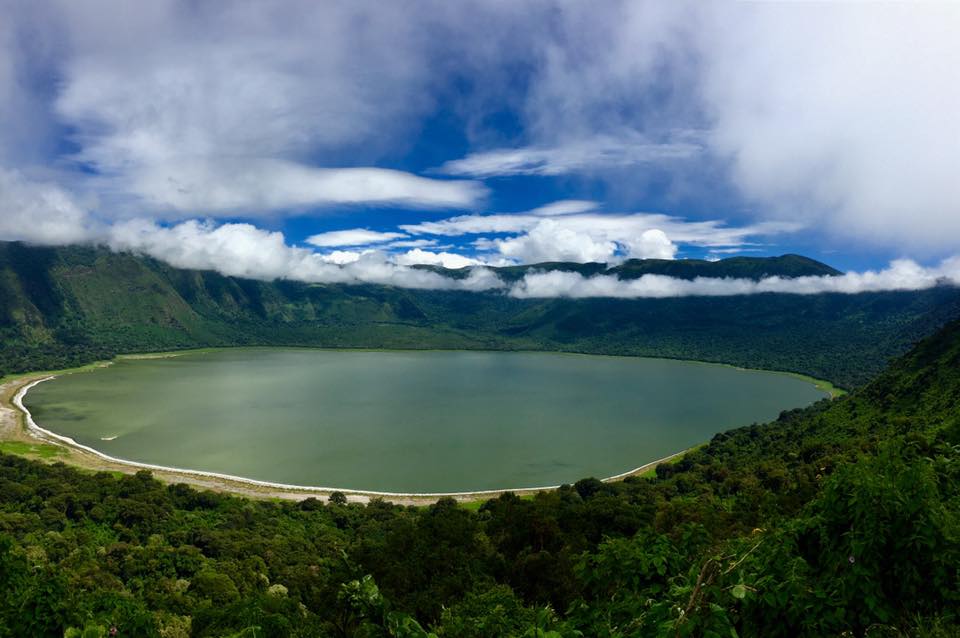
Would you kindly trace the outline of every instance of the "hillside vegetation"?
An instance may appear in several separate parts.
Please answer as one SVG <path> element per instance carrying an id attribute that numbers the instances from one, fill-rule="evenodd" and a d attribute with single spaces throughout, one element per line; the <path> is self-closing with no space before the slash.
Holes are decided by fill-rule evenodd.
<path id="1" fill-rule="evenodd" d="M 925 341 L 872 382 L 844 398 L 781 414 L 777 421 L 724 432 L 678 462 L 657 467 L 656 476 L 608 484 L 589 478 L 528 500 L 508 494 L 483 504 L 476 513 L 446 499 L 424 509 L 378 502 L 351 506 L 335 494 L 328 505 L 311 498 L 300 503 L 254 501 L 158 483 L 145 472 L 120 478 L 0 455 L 0 636 L 124 636 L 341 636 L 562 637 L 691 636 L 952 636 L 960 629 L 960 328 L 957 321 Z"/>
<path id="2" fill-rule="evenodd" d="M 822 263 L 799 255 L 785 255 L 777 257 L 732 257 L 716 261 L 689 259 L 674 260 L 654 259 L 629 259 L 620 264 L 612 266 L 603 263 L 591 262 L 586 263 L 554 262 L 490 268 L 503 280 L 509 282 L 520 281 L 527 273 L 556 271 L 577 273 L 586 277 L 601 275 L 615 276 L 624 279 L 635 279 L 647 274 L 661 275 L 690 280 L 698 277 L 758 279 L 772 276 L 789 277 L 838 275 L 842 272 Z M 466 277 L 470 268 L 450 270 L 434 266 L 419 266 L 451 277 Z"/>
<path id="3" fill-rule="evenodd" d="M 556 350 L 693 359 L 804 373 L 850 388 L 862 384 L 918 340 L 960 313 L 960 289 L 945 286 L 919 292 L 801 295 L 768 294 L 731 297 L 656 299 L 514 299 L 500 292 L 482 293 L 416 290 L 369 285 L 313 285 L 287 281 L 267 282 L 227 277 L 215 273 L 176 269 L 155 260 L 88 247 L 42 248 L 0 242 L 0 373 L 68 367 L 123 353 L 234 345 L 297 345 L 335 347 L 512 349 Z M 698 276 L 763 277 L 837 274 L 831 267 L 796 255 L 773 258 L 733 258 L 715 262 L 695 261 L 631 260 L 611 268 L 601 264 L 546 264 L 498 269 L 504 280 L 515 280 L 531 269 L 575 270 L 584 274 L 614 274 L 626 278 L 655 273 L 688 278 Z M 463 276 L 464 272 L 439 270 L 449 277 Z"/>

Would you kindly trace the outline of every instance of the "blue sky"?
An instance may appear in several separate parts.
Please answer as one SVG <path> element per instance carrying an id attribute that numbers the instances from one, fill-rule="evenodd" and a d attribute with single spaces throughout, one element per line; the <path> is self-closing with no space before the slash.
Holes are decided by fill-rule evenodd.
<path id="1" fill-rule="evenodd" d="M 801 253 L 849 271 L 882 270 L 893 260 L 908 259 L 934 270 L 960 252 L 960 84 L 952 80 L 960 62 L 960 5 L 848 3 L 552 2 L 227 2 L 223 3 L 0 0 L 0 205 L 0 237 L 42 244 L 93 243 L 142 252 L 181 266 L 214 268 L 230 274 L 339 282 L 346 264 L 386 262 L 392 270 L 420 263 L 481 266 L 556 260 L 615 262 L 627 258 L 700 258 Z M 381 269 L 387 283 L 407 280 Z"/>

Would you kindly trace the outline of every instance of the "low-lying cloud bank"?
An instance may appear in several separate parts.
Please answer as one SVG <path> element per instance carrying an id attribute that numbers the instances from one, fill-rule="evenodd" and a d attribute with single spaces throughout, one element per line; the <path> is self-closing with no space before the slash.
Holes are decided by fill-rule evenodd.
<path id="1" fill-rule="evenodd" d="M 250 224 L 191 220 L 168 226 L 151 220 L 137 219 L 107 225 L 87 224 L 82 215 L 78 215 L 77 232 L 35 243 L 62 244 L 83 242 L 104 245 L 117 252 L 131 252 L 148 256 L 181 268 L 216 271 L 224 275 L 263 280 L 284 280 L 331 284 L 375 284 L 417 289 L 476 291 L 496 291 L 517 298 L 661 298 L 691 296 L 729 296 L 768 293 L 801 294 L 835 293 L 854 294 L 864 292 L 920 290 L 943 284 L 960 286 L 960 256 L 950 258 L 931 268 L 906 259 L 893 261 L 887 269 L 835 276 L 769 277 L 760 280 L 700 277 L 690 280 L 650 274 L 628 281 L 609 275 L 586 277 L 572 272 L 531 270 L 519 282 L 505 283 L 485 261 L 449 252 L 432 252 L 416 247 L 402 254 L 377 250 L 318 252 L 312 249 L 288 245 L 283 234 L 264 230 Z M 467 276 L 457 279 L 416 265 L 469 268 Z M 36 241 L 33 237 L 6 233 L 0 215 L 0 238 Z M 58 210 L 75 210 L 66 199 Z"/>
<path id="2" fill-rule="evenodd" d="M 310 249 L 288 246 L 282 233 L 265 231 L 249 224 L 224 224 L 219 226 L 209 222 L 189 221 L 172 226 L 162 226 L 147 220 L 134 220 L 113 225 L 102 242 L 115 251 L 129 251 L 150 256 L 180 268 L 212 270 L 225 275 L 264 280 L 283 279 L 313 283 L 352 284 L 364 283 L 423 289 L 480 291 L 503 287 L 503 282 L 488 268 L 475 268 L 464 279 L 453 279 L 431 271 L 397 263 L 384 254 L 372 251 L 342 264 Z"/>
<path id="3" fill-rule="evenodd" d="M 266 231 L 249 224 L 217 224 L 210 222 L 189 221 L 172 226 L 163 226 L 151 221 L 135 220 L 111 226 L 103 242 L 116 251 L 130 251 L 151 256 L 177 267 L 217 271 L 225 275 L 267 280 L 283 279 L 316 283 L 351 284 L 367 283 L 418 289 L 481 291 L 501 291 L 515 298 L 581 298 L 600 297 L 623 298 L 661 298 L 691 296 L 728 296 L 767 293 L 805 294 L 921 290 L 944 284 L 960 285 L 960 256 L 947 259 L 935 267 L 924 267 L 911 260 L 896 260 L 885 270 L 847 273 L 839 276 L 769 277 L 758 280 L 702 277 L 690 280 L 650 274 L 631 280 L 623 280 L 611 275 L 583 276 L 578 273 L 533 271 L 511 285 L 499 278 L 494 270 L 475 260 L 449 253 L 432 253 L 418 249 L 399 255 L 370 250 L 361 254 L 343 253 L 350 258 L 335 259 L 310 249 L 286 245 L 283 233 Z M 471 267 L 467 277 L 457 279 L 413 265 L 424 264 Z M 449 260 L 459 256 L 463 261 Z"/>
<path id="4" fill-rule="evenodd" d="M 911 260 L 904 259 L 893 261 L 887 269 L 860 273 L 852 272 L 837 276 L 808 276 L 793 278 L 769 277 L 758 280 L 727 278 L 710 278 L 700 277 L 688 280 L 659 275 L 649 274 L 633 280 L 622 280 L 614 276 L 602 275 L 587 277 L 572 272 L 548 272 L 530 273 L 512 287 L 509 295 L 520 298 L 547 298 L 556 297 L 579 298 L 602 297 L 627 298 L 659 298 L 693 296 L 728 296 L 770 293 L 803 294 L 836 293 L 853 294 L 865 292 L 919 290 L 931 288 L 939 284 L 960 285 L 960 257 L 953 257 L 932 268 L 925 268 Z"/>

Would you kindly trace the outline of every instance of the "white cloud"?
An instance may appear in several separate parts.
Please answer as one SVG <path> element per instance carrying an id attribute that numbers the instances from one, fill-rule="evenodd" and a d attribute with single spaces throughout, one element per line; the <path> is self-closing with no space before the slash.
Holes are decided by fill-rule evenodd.
<path id="1" fill-rule="evenodd" d="M 537 209 L 528 213 L 481 215 L 464 215 L 436 221 L 400 225 L 401 229 L 413 235 L 461 236 L 475 234 L 511 234 L 506 238 L 482 238 L 473 243 L 478 249 L 498 252 L 503 257 L 524 263 L 547 261 L 598 261 L 607 262 L 625 258 L 674 258 L 680 244 L 702 247 L 730 248 L 742 246 L 756 237 L 774 235 L 799 230 L 796 222 L 769 222 L 736 227 L 715 220 L 692 222 L 661 214 L 647 213 L 615 213 L 573 212 L 578 206 L 570 204 L 567 212 L 546 217 Z"/>
<path id="2" fill-rule="evenodd" d="M 439 170 L 445 174 L 481 178 L 517 175 L 541 175 L 550 176 L 621 168 L 690 158 L 699 154 L 703 148 L 697 144 L 685 142 L 652 143 L 633 134 L 628 133 L 620 137 L 598 136 L 582 140 L 568 142 L 562 145 L 548 148 L 528 147 L 494 150 L 470 154 L 464 158 L 447 162 Z"/>
<path id="3" fill-rule="evenodd" d="M 960 285 L 960 258 L 954 257 L 943 262 L 936 268 L 925 268 L 910 260 L 896 260 L 886 270 L 830 276 L 811 276 L 792 278 L 771 277 L 760 280 L 700 277 L 688 280 L 659 275 L 648 274 L 637 279 L 625 280 L 609 275 L 586 277 L 572 272 L 549 272 L 529 273 L 509 290 L 512 297 L 524 298 L 559 297 L 581 298 L 598 297 L 633 298 L 660 298 L 694 296 L 728 296 L 766 293 L 809 294 L 832 293 L 854 294 L 866 292 L 927 289 L 942 283 Z"/>
<path id="4" fill-rule="evenodd" d="M 960 235 L 960 83 L 956 79 L 960 61 L 960 3 L 754 3 L 724 6 L 711 14 L 711 27 L 699 44 L 705 54 L 701 91 L 713 125 L 709 140 L 712 149 L 732 161 L 734 182 L 749 196 L 762 203 L 762 215 L 803 216 L 836 236 L 924 252 L 956 249 Z"/>
<path id="5" fill-rule="evenodd" d="M 59 188 L 98 194 L 104 218 L 287 215 L 287 208 L 366 203 L 473 210 L 484 194 L 480 185 L 356 167 L 394 164 L 410 150 L 425 121 L 443 109 L 460 121 L 471 152 L 444 165 L 447 172 L 463 175 L 570 175 L 604 179 L 609 187 L 643 195 L 654 171 L 666 192 L 710 189 L 743 195 L 729 210 L 763 220 L 795 220 L 831 238 L 854 239 L 927 256 L 955 251 L 960 238 L 960 83 L 953 81 L 960 63 L 960 3 L 720 3 L 613 0 L 598 8 L 588 3 L 377 3 L 288 1 L 282 13 L 267 3 L 192 3 L 158 0 L 133 12 L 117 0 L 55 1 L 44 3 L 6 2 L 0 28 L 0 120 L 16 124 L 0 127 L 0 164 L 28 173 L 40 165 L 72 172 Z M 653 223 L 678 245 L 685 242 L 673 229 Z M 509 230 L 469 231 L 526 233 L 532 226 Z"/>
<path id="6" fill-rule="evenodd" d="M 334 204 L 383 204 L 412 206 L 422 208 L 471 208 L 484 197 L 487 189 L 475 182 L 428 179 L 400 171 L 377 168 L 344 168 L 332 169 L 314 168 L 282 160 L 260 159 L 203 161 L 179 160 L 154 164 L 125 172 L 121 178 L 150 209 L 176 211 L 189 214 L 201 211 L 210 214 L 260 214 L 275 210 Z M 115 177 L 106 182 L 120 186 Z"/>
<path id="7" fill-rule="evenodd" d="M 339 251 L 323 255 L 310 250 L 287 245 L 282 233 L 265 231 L 249 224 L 216 224 L 212 222 L 187 221 L 171 226 L 162 226 L 148 220 L 132 220 L 115 224 L 104 241 L 114 250 L 146 254 L 180 268 L 214 270 L 225 275 L 267 280 L 284 279 L 316 283 L 333 283 L 348 284 L 369 283 L 411 288 L 479 291 L 502 287 L 503 283 L 490 272 L 472 272 L 464 279 L 452 279 L 433 272 L 397 263 L 383 254 L 372 251 Z"/>
<path id="8" fill-rule="evenodd" d="M 310 238 L 307 242 L 319 247 L 349 246 L 356 247 L 352 250 L 337 250 L 320 254 L 320 258 L 325 262 L 343 265 L 355 262 L 368 255 L 375 254 L 383 261 L 401 266 L 434 265 L 452 269 L 483 265 L 483 261 L 452 252 L 423 250 L 438 245 L 437 240 L 425 240 L 389 241 L 395 237 L 407 237 L 403 234 L 371 231 L 364 229 L 334 231 Z M 403 252 L 380 252 L 384 250 L 395 250 L 397 249 L 410 249 Z"/>
<path id="9" fill-rule="evenodd" d="M 461 279 L 450 278 L 428 270 L 401 265 L 392 260 L 386 259 L 383 254 L 371 253 L 362 256 L 356 261 L 343 266 L 343 271 L 357 282 L 412 288 L 450 290 L 460 290 L 478 292 L 502 288 L 504 284 L 493 272 L 486 268 L 473 268 L 465 278 Z"/>
<path id="10" fill-rule="evenodd" d="M 528 214 L 540 216 L 556 216 L 588 212 L 600 208 L 599 203 L 591 200 L 559 200 L 531 210 Z"/>
<path id="11" fill-rule="evenodd" d="M 470 234 L 489 233 L 513 233 L 525 231 L 532 227 L 541 218 L 519 214 L 495 214 L 491 215 L 463 215 L 436 221 L 419 222 L 412 224 L 399 224 L 400 229 L 411 234 L 424 234 L 446 236 L 458 236 Z"/>
<path id="12" fill-rule="evenodd" d="M 801 229 L 802 225 L 796 221 L 768 222 L 739 226 L 730 226 L 720 220 L 712 220 L 691 222 L 672 216 L 655 213 L 571 213 L 555 218 L 556 223 L 577 232 L 599 234 L 613 239 L 640 236 L 645 230 L 660 229 L 676 242 L 702 246 L 729 246 L 738 245 L 753 237 L 793 232 Z M 529 231 L 544 220 L 542 216 L 528 213 L 515 214 L 463 215 L 436 221 L 399 225 L 400 229 L 414 235 L 422 234 L 444 236 L 456 236 L 489 233 L 519 233 Z"/>
<path id="13" fill-rule="evenodd" d="M 318 253 L 319 257 L 323 262 L 332 264 L 343 265 L 357 261 L 365 254 L 371 251 L 341 250 L 336 250 L 326 253 Z"/>
<path id="14" fill-rule="evenodd" d="M 627 254 L 633 258 L 648 259 L 663 259 L 668 260 L 674 258 L 678 249 L 665 233 L 658 229 L 651 229 L 643 232 L 637 237 L 628 238 L 626 242 Z"/>
<path id="15" fill-rule="evenodd" d="M 476 153 L 450 164 L 459 174 L 556 173 L 590 171 L 576 153 L 553 152 L 574 141 L 631 130 L 640 138 L 670 144 L 674 131 L 695 130 L 705 153 L 666 166 L 672 192 L 686 188 L 700 194 L 715 180 L 743 196 L 743 213 L 764 220 L 798 220 L 837 243 L 848 241 L 929 255 L 954 251 L 960 242 L 960 117 L 960 83 L 954 80 L 960 61 L 960 3 L 786 2 L 700 3 L 679 0 L 675 2 L 630 1 L 594 6 L 571 4 L 556 5 L 550 35 L 537 45 L 537 64 L 524 99 L 524 134 L 516 148 Z M 624 181 L 622 171 L 608 176 L 614 189 Z M 646 171 L 636 170 L 638 181 Z"/>
<path id="16" fill-rule="evenodd" d="M 80 242 L 90 239 L 95 231 L 95 224 L 85 208 L 79 204 L 75 197 L 54 183 L 27 179 L 18 171 L 11 171 L 0 168 L 0 240 L 19 240 L 40 244 L 62 244 Z"/>
<path id="17" fill-rule="evenodd" d="M 332 231 L 314 235 L 307 238 L 306 243 L 319 247 L 359 246 L 387 242 L 397 239 L 407 237 L 405 233 L 373 231 L 368 229 L 346 229 L 344 230 Z"/>
<path id="18" fill-rule="evenodd" d="M 114 250 L 128 250 L 146 254 L 180 268 L 214 270 L 226 275 L 262 279 L 286 278 L 307 281 L 350 281 L 337 267 L 323 261 L 311 250 L 286 246 L 283 233 L 265 231 L 249 224 L 225 224 L 221 225 L 193 220 L 167 227 L 145 220 L 132 220 L 114 225 L 109 232 L 107 243 Z"/>
<path id="19" fill-rule="evenodd" d="M 404 253 L 396 255 L 393 260 L 400 265 L 435 265 L 451 269 L 457 269 L 471 266 L 482 265 L 481 261 L 455 253 L 445 252 L 436 252 L 426 251 L 420 248 L 415 248 Z"/>
<path id="20" fill-rule="evenodd" d="M 420 248 L 435 247 L 439 246 L 439 241 L 435 239 L 411 239 L 407 240 L 391 241 L 383 247 L 392 249 L 399 248 Z"/>
<path id="21" fill-rule="evenodd" d="M 595 262 L 609 263 L 625 258 L 652 259 L 673 259 L 678 249 L 665 233 L 658 229 L 647 229 L 636 235 L 609 233 L 592 233 L 573 229 L 564 225 L 561 220 L 543 219 L 527 233 L 512 238 L 489 241 L 487 245 L 496 250 L 503 256 L 521 263 L 534 263 L 552 261 Z M 614 236 L 616 240 L 598 238 Z"/>
<path id="22" fill-rule="evenodd" d="M 522 263 L 533 263 L 549 261 L 599 262 L 607 262 L 613 260 L 619 247 L 615 242 L 607 240 L 595 240 L 589 234 L 576 232 L 552 219 L 543 219 L 528 232 L 522 235 L 507 239 L 493 241 L 493 246 L 504 256 Z"/>
<path id="23" fill-rule="evenodd" d="M 70 159 L 100 174 L 86 183 L 104 195 L 111 214 L 165 216 L 171 219 L 200 215 L 265 215 L 289 208 L 361 203 L 472 209 L 485 192 L 479 184 L 426 179 L 402 172 L 371 168 L 335 168 L 344 156 L 351 167 L 375 162 L 434 105 L 429 91 L 431 39 L 422 37 L 425 26 L 397 4 L 370 9 L 347 2 L 320 3 L 292 0 L 281 15 L 268 5 L 236 3 L 206 7 L 162 0 L 141 11 L 131 12 L 116 2 L 96 0 L 84 3 L 62 2 L 55 8 L 14 12 L 15 22 L 28 23 L 33 12 L 42 15 L 34 30 L 42 35 L 53 34 L 59 45 L 57 67 L 47 74 L 58 78 L 53 102 L 40 111 L 53 114 L 50 127 L 67 126 L 79 149 Z"/>
<path id="24" fill-rule="evenodd" d="M 458 289 L 476 292 L 494 291 L 505 287 L 504 283 L 491 269 L 484 267 L 473 267 L 466 278 L 462 279 L 458 285 Z"/>
<path id="25" fill-rule="evenodd" d="M 238 3 L 206 7 L 161 0 L 138 12 L 123 11 L 123 3 L 96 0 L 80 4 L 64 0 L 47 18 L 48 25 L 63 29 L 70 40 L 61 93 L 56 102 L 60 115 L 80 125 L 86 156 L 108 165 L 133 158 L 197 157 L 213 153 L 227 157 L 295 155 L 364 142 L 376 147 L 401 123 L 429 108 L 431 102 L 425 89 L 431 78 L 423 63 L 430 50 L 421 39 L 422 27 L 402 6 L 383 6 L 374 11 L 348 2 L 317 3 L 306 0 L 290 0 L 282 16 L 270 5 Z"/>

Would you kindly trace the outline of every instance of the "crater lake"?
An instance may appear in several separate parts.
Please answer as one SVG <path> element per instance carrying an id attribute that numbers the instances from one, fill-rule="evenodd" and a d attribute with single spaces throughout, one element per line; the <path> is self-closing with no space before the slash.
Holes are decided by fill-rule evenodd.
<path id="1" fill-rule="evenodd" d="M 159 358 L 129 358 L 93 371 L 63 375 L 32 388 L 23 401 L 39 425 L 113 457 L 150 464 L 205 471 L 285 484 L 406 493 L 451 492 L 548 486 L 616 475 L 709 440 L 717 432 L 775 418 L 781 410 L 804 406 L 827 396 L 809 380 L 785 374 L 674 360 L 530 352 L 427 351 L 358 351 L 250 348 L 212 351 Z"/>

